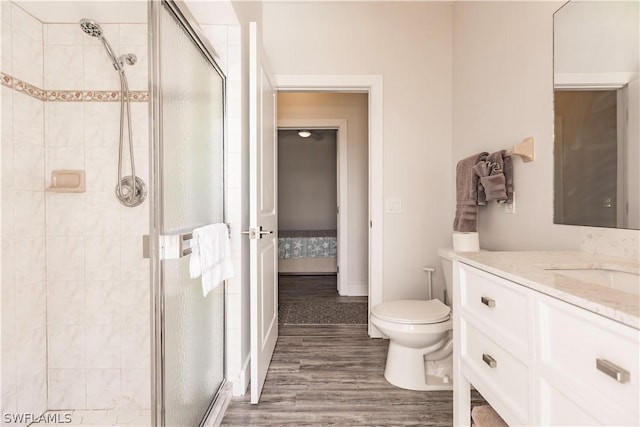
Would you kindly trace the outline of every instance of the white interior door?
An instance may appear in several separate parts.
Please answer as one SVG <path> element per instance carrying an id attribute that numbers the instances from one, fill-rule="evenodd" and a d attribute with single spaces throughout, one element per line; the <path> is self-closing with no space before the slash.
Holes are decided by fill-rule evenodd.
<path id="1" fill-rule="evenodd" d="M 274 81 L 268 69 L 256 23 L 252 22 L 250 26 L 250 195 L 250 291 L 251 325 L 251 403 L 258 403 L 278 336 L 278 295 L 277 264 L 278 260 L 277 237 L 277 126 L 276 108 L 277 94 Z"/>

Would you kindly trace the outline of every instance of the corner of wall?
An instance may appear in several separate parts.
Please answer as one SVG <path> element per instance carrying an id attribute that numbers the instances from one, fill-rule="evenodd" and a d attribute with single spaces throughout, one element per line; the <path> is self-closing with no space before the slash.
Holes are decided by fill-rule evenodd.
<path id="1" fill-rule="evenodd" d="M 236 378 L 236 381 L 233 381 L 233 396 L 241 396 L 245 395 L 249 385 L 251 375 L 250 374 L 250 355 L 248 352 L 242 359 L 242 365 L 240 370 Z"/>

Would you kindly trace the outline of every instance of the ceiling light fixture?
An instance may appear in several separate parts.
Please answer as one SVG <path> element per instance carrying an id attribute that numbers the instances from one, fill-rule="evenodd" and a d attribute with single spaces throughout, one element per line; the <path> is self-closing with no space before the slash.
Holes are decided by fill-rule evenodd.
<path id="1" fill-rule="evenodd" d="M 311 136 L 311 131 L 307 130 L 300 130 L 297 132 L 299 136 L 303 138 L 307 138 Z"/>

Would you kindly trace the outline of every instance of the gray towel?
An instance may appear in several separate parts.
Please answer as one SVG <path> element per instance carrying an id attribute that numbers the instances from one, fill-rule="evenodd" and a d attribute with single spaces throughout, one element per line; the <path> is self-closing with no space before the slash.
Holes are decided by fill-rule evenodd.
<path id="1" fill-rule="evenodd" d="M 481 161 L 485 160 L 488 152 L 482 152 L 461 160 L 457 163 L 456 172 L 456 213 L 453 226 L 454 231 L 463 232 L 473 232 L 477 231 L 477 217 L 478 187 L 479 177 L 473 170 L 474 166 Z"/>
<path id="2" fill-rule="evenodd" d="M 485 160 L 480 162 L 473 167 L 474 172 L 479 176 L 480 184 L 478 190 L 478 205 L 484 205 L 490 201 L 494 201 L 503 202 L 507 200 L 506 179 L 503 168 L 504 163 L 503 159 L 506 154 L 506 150 L 501 150 L 496 152 L 489 154 Z"/>
<path id="3" fill-rule="evenodd" d="M 506 203 L 510 204 L 513 203 L 514 184 L 513 181 L 513 163 L 511 155 L 505 153 L 503 156 L 503 171 L 505 178 L 506 194 L 507 196 Z"/>

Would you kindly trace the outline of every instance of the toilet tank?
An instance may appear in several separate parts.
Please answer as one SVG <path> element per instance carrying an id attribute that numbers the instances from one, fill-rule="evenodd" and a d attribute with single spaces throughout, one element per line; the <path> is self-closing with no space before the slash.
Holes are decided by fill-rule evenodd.
<path id="1" fill-rule="evenodd" d="M 453 271 L 452 260 L 452 255 L 455 251 L 451 248 L 438 248 L 438 254 L 441 260 L 441 264 L 445 280 L 445 284 L 446 294 L 447 295 L 445 303 L 451 307 L 452 301 L 452 275 Z"/>

